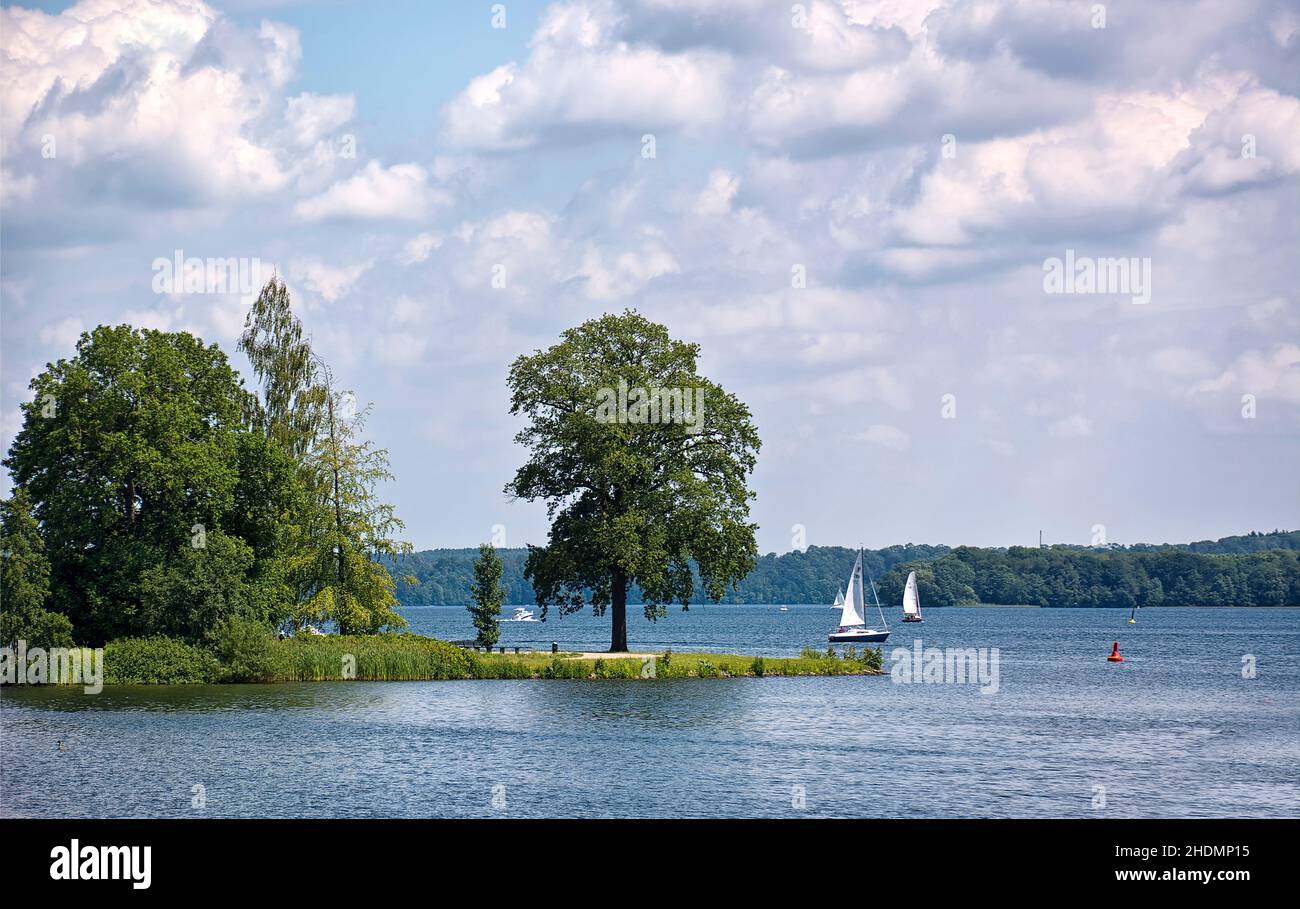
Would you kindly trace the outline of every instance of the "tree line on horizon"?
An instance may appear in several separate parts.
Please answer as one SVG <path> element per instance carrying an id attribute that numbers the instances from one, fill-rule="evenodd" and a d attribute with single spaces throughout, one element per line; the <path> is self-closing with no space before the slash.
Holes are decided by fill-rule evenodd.
<path id="1" fill-rule="evenodd" d="M 923 604 L 935 606 L 965 604 L 1068 606 L 1259 605 L 1300 604 L 1300 570 L 1286 553 L 1300 553 L 1300 531 L 1273 531 L 1179 544 L 1136 544 L 1098 548 L 1058 543 L 1042 550 L 1036 547 L 986 548 L 909 544 L 864 551 L 864 570 L 875 580 L 882 602 L 899 602 L 908 570 L 917 570 Z M 758 557 L 754 569 L 719 601 L 728 604 L 829 604 L 843 586 L 857 550 L 839 546 L 811 546 L 804 550 Z M 397 596 L 404 606 L 457 606 L 466 604 L 477 548 L 420 550 L 400 560 L 401 569 L 420 583 L 399 589 Z M 529 550 L 522 547 L 495 550 L 502 564 L 501 585 L 510 604 L 534 605 L 534 595 L 524 571 Z M 633 587 L 628 601 L 640 603 L 640 590 Z"/>

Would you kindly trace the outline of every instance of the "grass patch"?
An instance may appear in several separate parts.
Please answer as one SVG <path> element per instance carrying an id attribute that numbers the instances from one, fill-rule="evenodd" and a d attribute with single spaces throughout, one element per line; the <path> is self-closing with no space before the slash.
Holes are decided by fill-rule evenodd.
<path id="1" fill-rule="evenodd" d="M 839 654 L 807 648 L 799 658 L 709 653 L 675 653 L 670 650 L 642 658 L 584 657 L 571 653 L 480 653 L 432 638 L 403 632 L 358 636 L 303 636 L 280 640 L 265 629 L 247 625 L 231 625 L 218 630 L 207 648 L 164 637 L 116 640 L 105 646 L 105 684 L 197 684 L 222 682 L 391 681 L 478 679 L 657 679 L 864 675 L 881 673 L 882 657 L 879 649 Z"/>

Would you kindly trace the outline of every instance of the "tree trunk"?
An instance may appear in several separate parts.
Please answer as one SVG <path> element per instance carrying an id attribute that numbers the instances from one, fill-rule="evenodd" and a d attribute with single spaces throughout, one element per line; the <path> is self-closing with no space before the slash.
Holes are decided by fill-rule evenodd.
<path id="1" fill-rule="evenodd" d="M 627 578 L 625 574 L 617 569 L 611 572 L 612 596 L 612 641 L 610 649 L 610 653 L 628 652 L 627 637 Z"/>

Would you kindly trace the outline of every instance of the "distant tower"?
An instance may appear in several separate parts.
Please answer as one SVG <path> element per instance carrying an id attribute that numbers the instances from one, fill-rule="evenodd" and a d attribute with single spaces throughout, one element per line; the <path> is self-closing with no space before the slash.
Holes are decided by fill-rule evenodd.
<path id="1" fill-rule="evenodd" d="M 1039 549 L 1044 548 L 1043 540 L 1042 535 L 1042 529 L 1039 532 Z"/>

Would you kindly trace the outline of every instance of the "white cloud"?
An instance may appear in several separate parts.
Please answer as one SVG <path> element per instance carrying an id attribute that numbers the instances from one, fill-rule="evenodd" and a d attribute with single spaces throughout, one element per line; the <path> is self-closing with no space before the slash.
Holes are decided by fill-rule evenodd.
<path id="1" fill-rule="evenodd" d="M 706 217 L 726 214 L 730 211 L 732 201 L 739 189 L 740 181 L 736 175 L 722 169 L 712 171 L 705 187 L 698 196 L 694 206 L 696 214 Z"/>
<path id="2" fill-rule="evenodd" d="M 639 142 L 641 133 L 720 122 L 726 107 L 727 56 L 701 48 L 675 54 L 647 44 L 630 44 L 616 37 L 619 16 L 612 2 L 588 3 L 559 3 L 548 8 L 534 33 L 527 61 L 503 65 L 475 79 L 443 109 L 446 137 L 458 146 L 488 149 L 519 149 L 551 141 L 568 133 L 623 131 L 631 142 Z"/>
<path id="3" fill-rule="evenodd" d="M 12 7 L 0 11 L 6 65 L 0 78 L 0 124 L 8 170 L 5 183 L 36 179 L 47 201 L 55 202 L 59 193 L 78 194 L 91 186 L 131 204 L 183 208 L 239 196 L 255 196 L 284 190 L 309 160 L 284 142 L 283 120 L 290 119 L 291 144 L 314 140 L 322 129 L 337 125 L 350 114 L 350 100 L 325 96 L 286 97 L 283 90 L 296 71 L 301 53 L 297 32 L 271 21 L 244 32 L 198 0 L 127 0 L 119 5 L 85 0 L 56 15 Z M 41 157 L 51 142 L 55 158 Z M 42 166 L 57 160 L 63 167 Z"/>
<path id="4" fill-rule="evenodd" d="M 1278 345 L 1267 351 L 1249 350 L 1242 353 L 1229 368 L 1218 375 L 1198 383 L 1192 390 L 1198 393 L 1254 394 L 1259 398 L 1272 398 L 1291 404 L 1300 404 L 1300 346 L 1288 343 Z"/>
<path id="5" fill-rule="evenodd" d="M 440 247 L 442 243 L 442 238 L 430 232 L 423 232 L 408 240 L 398 258 L 401 263 L 409 265 L 426 261 L 435 249 Z"/>
<path id="6" fill-rule="evenodd" d="M 292 259 L 289 268 L 289 275 L 295 281 L 301 282 L 305 288 L 320 295 L 326 302 L 333 302 L 346 295 L 359 278 L 374 266 L 374 260 L 368 260 L 348 265 L 332 265 L 315 258 Z"/>
<path id="7" fill-rule="evenodd" d="M 40 331 L 40 340 L 45 344 L 56 347 L 61 351 L 60 355 L 70 355 L 85 326 L 81 319 L 76 317 L 68 317 L 46 325 Z"/>
<path id="8" fill-rule="evenodd" d="M 313 221 L 329 219 L 388 219 L 413 220 L 425 217 L 433 207 L 451 201 L 448 194 L 429 185 L 429 173 L 422 166 L 412 163 L 392 165 L 386 168 L 372 159 L 357 173 L 336 183 L 319 195 L 299 202 L 295 207 L 295 214 L 300 218 Z"/>

